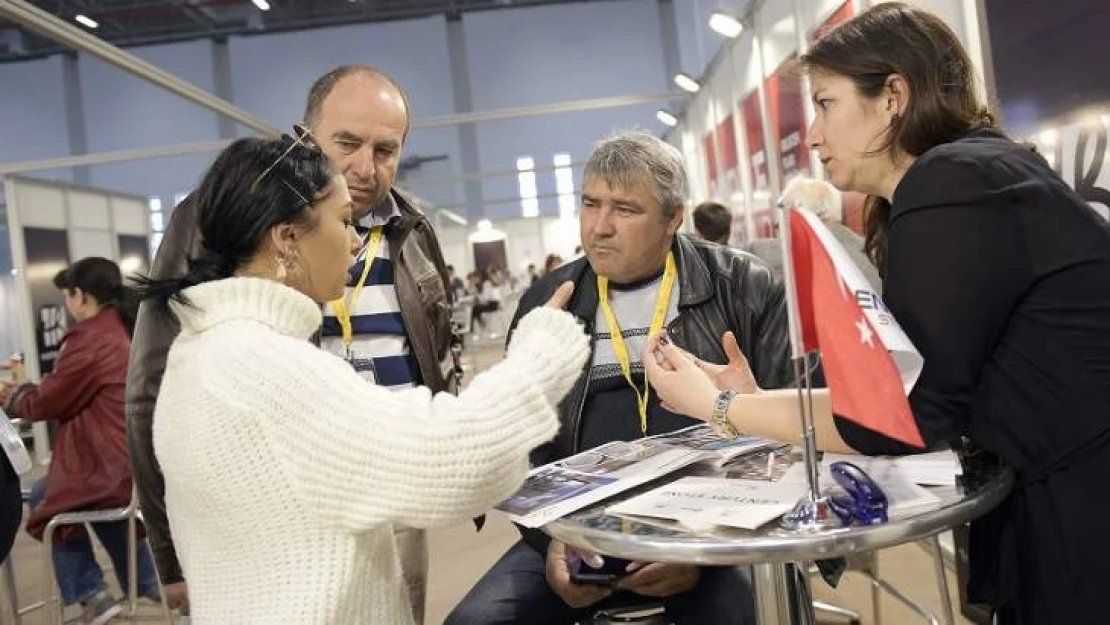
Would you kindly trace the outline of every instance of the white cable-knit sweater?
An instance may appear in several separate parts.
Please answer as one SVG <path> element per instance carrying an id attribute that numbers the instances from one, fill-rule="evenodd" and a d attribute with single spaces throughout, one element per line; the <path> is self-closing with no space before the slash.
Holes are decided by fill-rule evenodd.
<path id="1" fill-rule="evenodd" d="M 271 280 L 235 277 L 190 288 L 185 293 L 195 307 L 172 305 L 183 329 L 170 351 L 153 424 L 154 446 L 165 477 L 169 521 L 188 584 L 195 624 L 360 624 L 412 624 L 390 524 L 427 527 L 470 519 L 514 492 L 527 471 L 527 452 L 557 432 L 556 403 L 570 390 L 588 355 L 587 337 L 568 313 L 538 308 L 521 321 L 504 361 L 477 377 L 459 396 L 432 395 L 425 387 L 393 392 L 367 384 L 342 360 L 313 346 L 307 339 L 321 325 L 319 307 L 302 294 Z"/>

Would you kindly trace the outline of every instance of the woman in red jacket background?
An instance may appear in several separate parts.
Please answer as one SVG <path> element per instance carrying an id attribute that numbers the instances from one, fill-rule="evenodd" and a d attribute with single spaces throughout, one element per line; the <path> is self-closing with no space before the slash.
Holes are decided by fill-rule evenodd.
<path id="1" fill-rule="evenodd" d="M 53 283 L 64 293 L 66 308 L 76 323 L 66 333 L 53 371 L 35 385 L 20 379 L 3 383 L 0 392 L 10 414 L 31 421 L 56 421 L 59 425 L 53 441 L 52 458 L 46 478 L 34 484 L 30 501 L 33 511 L 27 522 L 27 532 L 41 541 L 46 524 L 58 513 L 126 507 L 131 500 L 132 482 L 126 434 L 124 394 L 134 308 L 117 264 L 105 258 L 84 258 L 57 274 Z M 121 611 L 108 591 L 89 538 L 79 525 L 60 529 L 53 551 L 55 575 L 65 604 L 82 603 L 85 623 L 103 624 Z M 128 566 L 126 522 L 94 524 L 94 529 L 111 558 L 121 586 L 126 588 Z M 144 540 L 140 541 L 138 556 L 139 595 L 158 599 L 158 587 L 148 549 Z"/>

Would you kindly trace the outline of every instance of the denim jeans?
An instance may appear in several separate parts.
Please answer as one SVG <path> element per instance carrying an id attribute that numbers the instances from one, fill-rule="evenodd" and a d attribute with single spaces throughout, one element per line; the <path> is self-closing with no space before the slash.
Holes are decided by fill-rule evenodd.
<path id="1" fill-rule="evenodd" d="M 106 589 L 103 573 L 95 558 L 92 543 L 87 533 L 68 541 L 55 543 L 52 550 L 55 575 L 65 605 L 88 600 L 100 591 Z M 125 592 L 128 587 L 127 521 L 93 524 L 93 528 L 112 561 L 120 586 Z M 153 595 L 159 589 L 150 553 L 145 539 L 140 539 L 138 543 L 137 563 L 138 567 L 137 576 L 138 596 Z M 45 480 L 40 480 L 33 485 L 29 503 L 34 510 L 45 498 Z"/>
<path id="2" fill-rule="evenodd" d="M 648 604 L 659 600 L 619 591 L 589 608 L 574 609 L 565 604 L 548 586 L 545 574 L 545 557 L 522 541 L 518 541 L 482 578 L 445 620 L 445 625 L 570 625 L 603 609 Z M 755 622 L 754 602 L 749 569 L 737 567 L 703 567 L 698 586 L 689 591 L 663 600 L 669 620 L 678 625 L 747 625 Z"/>

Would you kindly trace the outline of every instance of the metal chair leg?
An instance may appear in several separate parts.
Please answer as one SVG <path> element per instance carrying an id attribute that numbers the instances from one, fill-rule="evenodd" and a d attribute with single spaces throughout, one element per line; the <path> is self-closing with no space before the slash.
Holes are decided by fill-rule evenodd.
<path id="1" fill-rule="evenodd" d="M 873 618 L 874 625 L 881 625 L 882 621 L 881 606 L 881 597 L 880 588 L 876 583 L 871 583 L 871 591 Z M 868 567 L 868 574 L 873 580 L 877 579 L 879 574 L 878 567 L 878 552 L 871 552 Z"/>
<path id="2" fill-rule="evenodd" d="M 3 585 L 2 590 L 4 595 L 5 603 L 4 609 L 7 611 L 13 625 L 22 625 L 22 618 L 19 611 L 18 598 L 15 583 L 13 566 L 10 556 L 4 560 L 2 570 L 0 574 L 3 578 Z"/>
<path id="3" fill-rule="evenodd" d="M 928 621 L 930 625 L 940 625 L 938 619 L 923 605 L 907 595 L 887 581 L 880 578 L 872 578 L 872 584 L 880 586 L 885 591 L 904 604 L 910 609 L 916 612 Z"/>
<path id="4" fill-rule="evenodd" d="M 799 625 L 816 625 L 815 604 L 807 572 L 809 563 L 794 563 L 789 566 L 790 574 L 789 581 L 793 591 L 789 594 L 792 598 L 791 612 L 795 620 L 793 621 Z"/>
<path id="5" fill-rule="evenodd" d="M 934 563 L 939 595 L 940 595 L 942 615 L 945 625 L 955 625 L 955 618 L 947 584 L 945 566 L 941 548 L 939 535 L 934 535 L 927 540 Z"/>
<path id="6" fill-rule="evenodd" d="M 63 607 L 54 575 L 54 570 L 52 556 L 52 550 L 54 533 L 57 527 L 56 518 L 48 522 L 44 531 L 42 547 L 44 580 L 44 600 L 47 611 L 47 619 L 48 625 L 63 625 Z"/>
<path id="7" fill-rule="evenodd" d="M 132 617 L 136 614 L 137 608 L 137 582 L 137 557 L 138 547 L 137 540 L 136 519 L 133 512 L 128 519 L 128 544 L 127 548 L 128 566 L 128 616 Z"/>
<path id="8" fill-rule="evenodd" d="M 811 603 L 816 611 L 848 619 L 850 625 L 861 625 L 861 616 L 858 612 L 821 601 L 815 600 Z"/>

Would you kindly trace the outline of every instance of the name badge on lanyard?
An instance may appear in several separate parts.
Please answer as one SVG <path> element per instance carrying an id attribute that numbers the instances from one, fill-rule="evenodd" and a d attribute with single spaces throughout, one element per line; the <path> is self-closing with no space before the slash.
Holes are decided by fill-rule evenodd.
<path id="1" fill-rule="evenodd" d="M 373 359 L 368 357 L 364 358 L 356 356 L 352 348 L 353 337 L 352 314 L 353 308 L 358 302 L 375 259 L 383 234 L 383 227 L 377 226 L 371 230 L 364 259 L 364 267 L 360 278 L 353 289 L 348 293 L 346 298 L 331 302 L 338 323 L 340 324 L 344 349 L 344 357 L 364 380 L 376 384 L 376 373 Z"/>
<path id="2" fill-rule="evenodd" d="M 367 357 L 360 357 L 354 354 L 354 352 L 348 349 L 347 360 L 358 375 L 371 384 L 377 384 L 376 374 L 376 370 L 373 358 Z"/>

